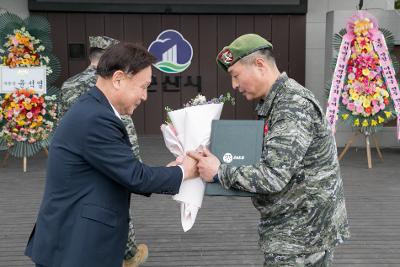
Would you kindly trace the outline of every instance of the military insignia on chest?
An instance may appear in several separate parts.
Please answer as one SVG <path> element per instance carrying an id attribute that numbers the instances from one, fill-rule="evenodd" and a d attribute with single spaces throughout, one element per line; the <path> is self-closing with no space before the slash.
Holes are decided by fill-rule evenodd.
<path id="1" fill-rule="evenodd" d="M 266 120 L 264 127 L 264 136 L 267 135 L 267 134 L 269 130 L 268 126 L 268 122 Z"/>

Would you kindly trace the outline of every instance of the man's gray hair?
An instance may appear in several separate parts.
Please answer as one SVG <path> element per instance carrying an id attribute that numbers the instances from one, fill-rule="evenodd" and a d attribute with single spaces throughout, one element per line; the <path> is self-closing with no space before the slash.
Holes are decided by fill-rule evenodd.
<path id="1" fill-rule="evenodd" d="M 261 49 L 254 52 L 240 59 L 240 62 L 243 64 L 252 64 L 256 59 L 257 58 L 261 57 L 265 59 L 267 63 L 275 65 L 275 59 L 272 53 L 272 50 L 267 48 L 265 49 Z"/>

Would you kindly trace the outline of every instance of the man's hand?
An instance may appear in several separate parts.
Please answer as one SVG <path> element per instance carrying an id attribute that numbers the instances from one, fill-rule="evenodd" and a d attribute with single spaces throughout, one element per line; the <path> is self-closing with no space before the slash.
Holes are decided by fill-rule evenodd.
<path id="1" fill-rule="evenodd" d="M 220 164 L 221 164 L 218 158 L 210 152 L 207 148 L 203 148 L 201 153 L 197 152 L 191 151 L 187 153 L 188 155 L 189 156 L 198 161 L 197 167 L 201 178 L 205 181 L 207 182 L 211 182 L 213 181 L 213 177 L 217 174 Z"/>
<path id="2" fill-rule="evenodd" d="M 197 168 L 197 161 L 194 159 L 188 156 L 185 156 L 182 161 L 181 165 L 184 169 L 184 178 L 182 179 L 189 179 L 194 178 L 199 176 L 199 174 Z"/>
<path id="3" fill-rule="evenodd" d="M 167 164 L 166 167 L 170 167 L 179 165 L 183 163 L 183 161 L 184 157 L 182 156 L 178 156 L 175 161 L 173 161 Z"/>

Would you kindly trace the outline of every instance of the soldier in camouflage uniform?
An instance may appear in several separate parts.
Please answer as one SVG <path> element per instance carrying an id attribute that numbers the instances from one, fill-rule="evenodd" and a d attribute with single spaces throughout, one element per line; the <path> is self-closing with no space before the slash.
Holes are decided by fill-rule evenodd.
<path id="1" fill-rule="evenodd" d="M 107 48 L 120 42 L 107 36 L 89 36 L 90 48 L 89 58 L 91 63 L 84 71 L 66 80 L 63 84 L 61 90 L 61 102 L 60 117 L 62 117 L 77 100 L 82 95 L 89 91 L 89 89 L 95 86 L 97 78 L 96 71 L 97 64 L 101 56 Z M 135 232 L 132 214 L 131 215 L 129 226 L 128 239 L 124 259 L 125 257 L 124 266 L 127 267 L 133 267 L 138 266 L 146 260 L 148 255 L 148 247 L 144 244 L 137 245 L 135 239 Z M 121 119 L 126 128 L 132 147 L 133 153 L 141 162 L 137 134 L 131 116 L 126 115 L 121 117 Z"/>
<path id="2" fill-rule="evenodd" d="M 254 165 L 236 167 L 223 164 L 205 148 L 202 155 L 194 152 L 189 154 L 198 160 L 198 166 L 201 177 L 208 182 L 219 182 L 226 188 L 234 188 L 259 194 L 251 199 L 261 215 L 259 226 L 260 246 L 264 254 L 264 266 L 331 266 L 335 246 L 349 238 L 348 224 L 342 182 L 334 137 L 328 129 L 324 114 L 317 100 L 311 92 L 277 69 L 272 53 L 272 44 L 256 34 L 247 34 L 238 38 L 220 52 L 217 57 L 217 64 L 231 75 L 233 88 L 243 94 L 247 100 L 259 99 L 259 103 L 256 109 L 259 119 L 265 121 L 263 150 L 260 162 Z"/>

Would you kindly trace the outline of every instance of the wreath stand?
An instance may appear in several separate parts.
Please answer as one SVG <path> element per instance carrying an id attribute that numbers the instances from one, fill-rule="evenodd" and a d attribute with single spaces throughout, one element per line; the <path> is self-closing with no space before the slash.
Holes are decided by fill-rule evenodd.
<path id="1" fill-rule="evenodd" d="M 11 154 L 7 151 L 2 161 L 1 166 L 3 168 L 4 168 L 8 159 L 10 155 Z M 27 158 L 25 155 L 23 158 L 23 172 L 26 173 L 27 171 Z M 43 148 L 43 150 L 45 153 L 48 158 L 48 152 L 47 148 Z"/>
<path id="2" fill-rule="evenodd" d="M 350 137 L 346 143 L 344 150 L 341 153 L 338 158 L 340 162 L 344 156 L 347 152 L 351 145 L 354 141 L 356 137 L 362 134 L 365 138 L 366 148 L 367 152 L 367 156 L 368 168 L 371 169 L 372 167 L 371 149 L 370 138 L 374 142 L 378 155 L 381 161 L 383 161 L 383 157 L 380 149 L 378 141 L 375 135 L 368 132 L 362 133 L 361 131 L 357 131 Z"/>

